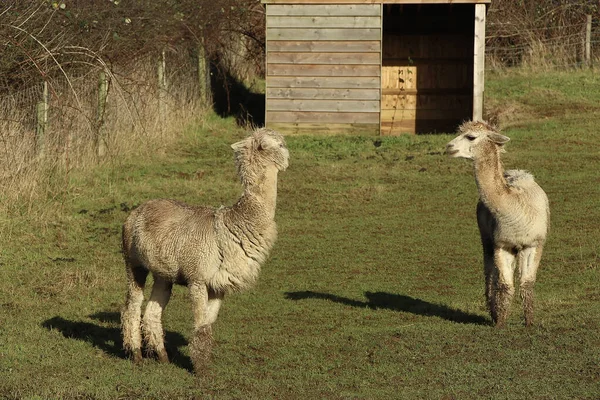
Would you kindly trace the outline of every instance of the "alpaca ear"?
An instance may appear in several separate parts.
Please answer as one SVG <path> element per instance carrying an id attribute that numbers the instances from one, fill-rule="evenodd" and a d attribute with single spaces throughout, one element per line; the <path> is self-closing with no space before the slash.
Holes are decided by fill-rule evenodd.
<path id="1" fill-rule="evenodd" d="M 246 141 L 247 140 L 244 140 L 237 142 L 231 145 L 231 148 L 236 152 L 245 147 Z"/>
<path id="2" fill-rule="evenodd" d="M 502 135 L 498 133 L 490 133 L 489 136 L 491 140 L 495 143 L 499 145 L 503 145 L 509 141 L 510 139 L 509 137 Z"/>

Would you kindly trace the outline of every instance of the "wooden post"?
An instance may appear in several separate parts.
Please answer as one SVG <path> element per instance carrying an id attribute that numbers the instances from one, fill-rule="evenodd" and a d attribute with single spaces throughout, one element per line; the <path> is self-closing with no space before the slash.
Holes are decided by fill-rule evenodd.
<path id="1" fill-rule="evenodd" d="M 486 12 L 486 4 L 475 4 L 475 20 L 474 43 L 474 54 L 473 77 L 473 120 L 482 120 L 483 116 L 484 75 L 485 53 L 485 34 Z"/>
<path id="2" fill-rule="evenodd" d="M 45 145 L 45 135 L 47 126 L 48 118 L 48 84 L 45 80 L 43 83 L 42 98 L 36 105 L 36 150 L 38 155 L 43 154 Z"/>
<path id="3" fill-rule="evenodd" d="M 158 65 L 158 104 L 159 122 L 161 134 L 163 133 L 163 122 L 165 121 L 166 113 L 166 102 L 165 102 L 167 86 L 166 81 L 166 67 L 165 50 L 163 49 L 160 55 Z"/>
<path id="4" fill-rule="evenodd" d="M 98 157 L 102 157 L 106 154 L 107 146 L 106 139 L 104 136 L 104 130 L 102 129 L 104 122 L 104 118 L 105 114 L 108 91 L 108 81 L 106 73 L 102 70 L 99 75 L 98 88 L 98 99 L 96 121 L 96 131 L 97 149 L 97 153 Z"/>
<path id="5" fill-rule="evenodd" d="M 206 106 L 210 103 L 211 96 L 210 95 L 210 86 L 211 88 L 209 66 L 206 57 L 204 44 L 202 39 L 198 46 L 198 74 L 199 90 L 201 105 Z"/>
<path id="6" fill-rule="evenodd" d="M 586 17 L 585 50 L 584 55 L 585 65 L 588 67 L 592 66 L 591 65 L 591 43 L 592 21 L 592 15 L 587 15 Z"/>

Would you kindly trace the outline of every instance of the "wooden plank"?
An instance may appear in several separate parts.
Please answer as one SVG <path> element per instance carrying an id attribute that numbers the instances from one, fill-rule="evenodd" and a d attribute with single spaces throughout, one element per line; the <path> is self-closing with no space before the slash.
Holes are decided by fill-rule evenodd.
<path id="1" fill-rule="evenodd" d="M 267 75 L 290 76 L 296 77 L 301 76 L 311 76 L 315 77 L 320 76 L 337 76 L 354 77 L 369 76 L 373 77 L 381 75 L 381 68 L 377 65 L 306 65 L 300 64 L 296 65 L 290 64 L 267 64 Z"/>
<path id="2" fill-rule="evenodd" d="M 380 101 L 364 100 L 326 100 L 312 99 L 308 100 L 304 99 L 266 99 L 266 108 L 267 112 L 272 111 L 305 111 L 328 112 L 379 112 Z"/>
<path id="3" fill-rule="evenodd" d="M 427 89 L 471 89 L 472 85 L 472 65 L 433 65 L 409 66 L 386 66 L 382 67 L 382 89 L 402 89 L 406 90 Z"/>
<path id="4" fill-rule="evenodd" d="M 485 5 L 475 5 L 475 31 L 474 56 L 473 79 L 473 111 L 472 120 L 481 120 L 483 116 L 484 76 L 485 50 L 485 31 L 486 9 Z"/>
<path id="5" fill-rule="evenodd" d="M 303 111 L 297 112 L 267 111 L 266 116 L 267 126 L 271 123 L 277 123 L 281 122 L 286 123 L 352 123 L 379 124 L 380 119 L 379 112 L 322 112 L 305 112 Z"/>
<path id="6" fill-rule="evenodd" d="M 446 110 L 424 109 L 400 109 L 396 110 L 381 110 L 381 124 L 393 121 L 407 120 L 417 120 L 426 119 L 430 120 L 443 119 L 448 119 L 465 120 L 464 113 L 462 116 L 457 114 L 456 110 Z"/>
<path id="7" fill-rule="evenodd" d="M 290 64 L 372 64 L 379 65 L 380 61 L 380 53 L 309 53 L 287 52 L 274 52 L 271 50 L 267 55 L 267 63 Z"/>
<path id="8" fill-rule="evenodd" d="M 382 90 L 382 96 L 407 95 L 456 95 L 467 96 L 471 97 L 472 93 L 471 89 L 459 88 L 443 88 L 413 89 L 403 89 L 387 88 Z"/>
<path id="9" fill-rule="evenodd" d="M 307 123 L 272 123 L 267 125 L 268 128 L 277 130 L 279 132 L 285 135 L 366 135 L 371 136 L 379 134 L 379 124 L 329 124 Z"/>
<path id="10" fill-rule="evenodd" d="M 381 36 L 381 28 L 362 28 L 352 29 L 336 28 L 330 29 L 326 28 L 322 29 L 314 28 L 273 28 L 267 27 L 266 34 L 267 40 L 362 40 L 379 40 Z"/>
<path id="11" fill-rule="evenodd" d="M 267 26 L 271 28 L 358 28 L 381 28 L 381 16 L 345 16 L 341 17 L 325 16 L 267 16 Z"/>
<path id="12" fill-rule="evenodd" d="M 373 40 L 371 41 L 269 41 L 269 52 L 327 52 L 331 53 L 336 52 L 381 52 L 381 42 L 378 40 Z"/>
<path id="13" fill-rule="evenodd" d="M 307 77 L 287 76 L 267 76 L 266 83 L 267 88 L 358 88 L 369 89 L 380 88 L 380 77 L 354 77 L 356 76 L 346 77 L 333 76 L 317 77 L 311 76 Z"/>
<path id="14" fill-rule="evenodd" d="M 429 120 L 425 119 L 421 120 L 408 120 L 398 121 L 394 123 L 382 123 L 381 128 L 381 135 L 394 135 L 392 136 L 407 134 L 453 133 L 456 132 L 457 127 L 464 121 L 453 119 L 439 119 Z"/>
<path id="15" fill-rule="evenodd" d="M 381 16 L 381 6 L 377 4 L 337 4 L 333 1 L 325 2 L 321 2 L 317 1 L 312 4 L 303 3 L 300 1 L 282 1 L 278 3 L 289 3 L 278 5 L 272 3 L 267 6 L 266 11 L 267 17 L 272 16 Z M 320 3 L 335 3 L 333 4 L 318 4 Z M 359 2 L 347 2 L 350 3 L 361 3 Z"/>
<path id="16" fill-rule="evenodd" d="M 413 34 L 385 31 L 383 35 L 383 60 L 394 58 L 409 58 L 413 59 L 426 58 L 469 58 L 469 63 L 472 61 L 473 43 L 472 33 L 468 35 L 463 33 L 433 33 Z"/>
<path id="17" fill-rule="evenodd" d="M 383 66 L 413 66 L 415 67 L 433 65 L 457 65 L 461 66 L 468 65 L 472 60 L 472 56 L 460 58 L 456 57 L 434 58 L 435 57 L 427 58 L 415 58 L 411 57 L 401 58 L 385 58 L 381 61 Z"/>
<path id="18" fill-rule="evenodd" d="M 266 93 L 266 99 L 331 99 L 358 100 L 380 100 L 380 89 L 330 89 L 308 88 L 267 88 Z"/>
<path id="19" fill-rule="evenodd" d="M 309 4 L 321 4 L 325 3 L 330 4 L 387 4 L 419 4 L 423 5 L 428 4 L 490 4 L 492 0 L 261 0 L 262 3 L 272 6 L 278 4 L 287 4 L 291 3 L 300 5 Z"/>

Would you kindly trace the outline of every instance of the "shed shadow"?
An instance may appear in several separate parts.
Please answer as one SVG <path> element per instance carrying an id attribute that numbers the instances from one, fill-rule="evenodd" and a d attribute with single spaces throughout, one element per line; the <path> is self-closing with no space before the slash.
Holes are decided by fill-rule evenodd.
<path id="1" fill-rule="evenodd" d="M 374 310 L 381 309 L 385 309 L 402 312 L 406 312 L 418 315 L 438 317 L 453 322 L 467 324 L 490 325 L 490 321 L 483 316 L 466 312 L 441 304 L 432 303 L 416 298 L 408 296 L 383 292 L 365 292 L 366 301 L 362 301 L 339 296 L 333 294 L 308 291 L 300 291 L 298 292 L 289 292 L 285 293 L 286 298 L 290 300 L 320 299 L 351 306 L 363 308 L 367 307 Z"/>
<path id="2" fill-rule="evenodd" d="M 235 77 L 225 68 L 220 66 L 218 57 L 211 62 L 211 83 L 214 111 L 220 116 L 224 118 L 229 117 L 235 117 L 238 126 L 247 127 L 260 127 L 265 125 L 265 94 L 256 92 L 248 88 L 245 84 Z"/>
<path id="3" fill-rule="evenodd" d="M 117 312 L 99 312 L 87 316 L 91 319 L 100 322 L 97 324 L 92 322 L 80 321 L 73 321 L 57 316 L 51 318 L 43 322 L 42 326 L 49 330 L 56 330 L 62 334 L 65 338 L 80 340 L 87 342 L 111 356 L 123 359 L 128 358 L 123 349 L 120 325 L 120 314 Z M 193 373 L 193 367 L 189 357 L 181 353 L 179 348 L 188 345 L 187 341 L 180 333 L 169 331 L 165 331 L 165 346 L 171 362 L 181 368 Z"/>

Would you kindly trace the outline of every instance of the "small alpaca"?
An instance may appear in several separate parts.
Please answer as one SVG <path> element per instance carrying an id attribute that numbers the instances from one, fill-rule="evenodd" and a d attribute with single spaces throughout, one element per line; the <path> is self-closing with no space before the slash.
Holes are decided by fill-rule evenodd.
<path id="1" fill-rule="evenodd" d="M 231 207 L 213 208 L 189 205 L 173 200 L 159 199 L 146 202 L 133 211 L 124 223 L 122 237 L 128 284 L 125 306 L 121 318 L 124 348 L 137 364 L 142 360 L 142 331 L 148 354 L 156 354 L 160 362 L 169 362 L 164 344 L 161 315 L 169 300 L 173 283 L 189 287 L 194 319 L 194 333 L 189 346 L 195 372 L 199 373 L 208 361 L 212 346 L 212 325 L 216 320 L 224 295 L 247 288 L 256 281 L 261 265 L 266 259 L 277 237 L 275 218 L 278 172 L 288 168 L 289 153 L 282 135 L 275 131 L 263 128 L 255 131 L 247 138 L 232 145 L 239 177 L 244 188 L 243 196 Z M 150 271 L 155 279 L 151 294 L 142 319 L 141 312 L 145 282 Z"/>
<path id="2" fill-rule="evenodd" d="M 485 292 L 488 307 L 494 324 L 500 328 L 506 323 L 512 298 L 515 290 L 513 280 L 516 261 L 518 262 L 520 277 L 520 294 L 522 299 L 526 326 L 533 324 L 533 288 L 549 226 L 550 210 L 546 194 L 529 173 L 521 170 L 504 170 L 500 158 L 500 153 L 504 152 L 503 145 L 510 140 L 486 122 L 470 121 L 459 126 L 460 135 L 447 144 L 446 152 L 450 157 L 473 159 L 475 178 L 480 197 L 477 207 L 477 218 L 483 249 L 486 287 Z"/>

